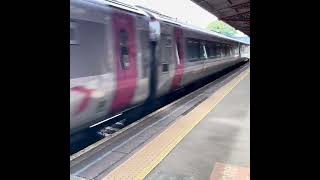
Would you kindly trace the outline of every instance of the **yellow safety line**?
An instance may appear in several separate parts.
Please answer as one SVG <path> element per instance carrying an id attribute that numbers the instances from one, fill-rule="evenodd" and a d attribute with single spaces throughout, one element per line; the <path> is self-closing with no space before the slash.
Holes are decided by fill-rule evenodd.
<path id="1" fill-rule="evenodd" d="M 249 68 L 217 91 L 207 99 L 200 104 L 187 114 L 181 117 L 164 131 L 151 141 L 139 150 L 133 155 L 123 163 L 116 168 L 103 178 L 103 180 L 116 180 L 120 179 L 125 180 L 138 180 L 142 179 L 149 174 L 151 170 L 159 164 L 170 152 L 202 119 L 206 117 L 209 112 L 211 112 L 214 107 L 242 80 L 250 73 Z"/>

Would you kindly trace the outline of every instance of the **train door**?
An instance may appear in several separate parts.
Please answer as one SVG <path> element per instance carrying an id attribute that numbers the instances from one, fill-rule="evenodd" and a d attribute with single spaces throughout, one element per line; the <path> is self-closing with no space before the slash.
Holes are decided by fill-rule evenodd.
<path id="1" fill-rule="evenodd" d="M 112 18 L 112 22 L 114 39 L 114 57 L 116 81 L 116 89 L 115 94 L 112 105 L 112 110 L 118 110 L 122 109 L 130 104 L 133 99 L 135 92 L 137 84 L 137 73 L 136 50 L 136 40 L 135 33 L 134 18 L 127 14 L 114 13 Z"/>
<path id="2" fill-rule="evenodd" d="M 173 65 L 174 57 L 174 48 L 173 37 L 172 32 L 168 31 L 163 31 L 159 42 L 159 46 L 158 52 L 160 53 L 157 53 L 159 58 L 158 69 L 158 82 L 157 95 L 161 95 L 165 94 L 170 91 L 170 90 L 172 79 L 174 75 L 174 63 Z"/>

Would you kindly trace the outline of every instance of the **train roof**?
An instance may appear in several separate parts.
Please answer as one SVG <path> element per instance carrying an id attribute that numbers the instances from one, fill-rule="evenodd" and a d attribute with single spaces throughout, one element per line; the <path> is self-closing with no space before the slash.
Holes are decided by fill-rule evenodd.
<path id="1" fill-rule="evenodd" d="M 101 5 L 108 6 L 119 9 L 127 11 L 138 14 L 149 17 L 149 15 L 144 11 L 140 9 L 135 6 L 125 3 L 115 0 L 86 0 L 84 1 L 90 2 Z"/>
<path id="2" fill-rule="evenodd" d="M 158 20 L 173 24 L 195 31 L 209 35 L 217 37 L 223 39 L 241 43 L 249 45 L 250 44 L 249 42 L 234 38 L 212 31 L 211 31 L 197 27 L 193 25 L 187 24 L 178 20 L 177 18 L 174 18 L 163 14 L 151 9 L 141 6 L 136 6 L 115 0 L 86 0 L 87 2 L 91 2 L 96 3 L 101 5 L 105 5 L 120 9 L 138 14 L 149 17 L 154 17 Z"/>
<path id="3" fill-rule="evenodd" d="M 135 6 L 137 7 L 148 12 L 149 13 L 157 19 L 162 21 L 170 23 L 190 29 L 196 31 L 210 35 L 223 39 L 237 42 L 248 45 L 250 44 L 249 42 L 227 36 L 213 31 L 211 31 L 197 27 L 193 25 L 188 24 L 180 21 L 176 18 L 171 17 L 160 13 L 154 10 L 141 6 Z"/>

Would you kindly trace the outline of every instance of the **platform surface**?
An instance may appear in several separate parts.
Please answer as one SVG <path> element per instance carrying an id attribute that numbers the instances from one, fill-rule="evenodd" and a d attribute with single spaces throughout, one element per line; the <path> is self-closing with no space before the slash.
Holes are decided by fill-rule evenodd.
<path id="1" fill-rule="evenodd" d="M 239 83 L 229 94 L 225 96 L 223 100 L 188 134 L 182 140 L 160 163 L 160 164 L 151 171 L 145 179 L 152 180 L 196 180 L 198 179 L 209 180 L 216 163 L 230 164 L 246 168 L 250 168 L 250 75 L 249 75 Z"/>
<path id="2" fill-rule="evenodd" d="M 226 176 L 241 174 L 247 176 L 242 180 L 246 180 L 250 170 L 250 98 L 250 68 L 246 66 L 224 77 L 202 89 L 194 92 L 175 103 L 166 107 L 157 114 L 141 120 L 141 126 L 135 125 L 133 131 L 126 130 L 112 143 L 101 146 L 96 150 L 86 154 L 81 158 L 71 161 L 70 170 L 70 179 L 78 180 L 79 179 L 87 180 L 92 179 L 170 179 L 174 180 L 199 179 L 209 179 L 214 180 L 219 179 L 219 175 L 228 175 Z"/>

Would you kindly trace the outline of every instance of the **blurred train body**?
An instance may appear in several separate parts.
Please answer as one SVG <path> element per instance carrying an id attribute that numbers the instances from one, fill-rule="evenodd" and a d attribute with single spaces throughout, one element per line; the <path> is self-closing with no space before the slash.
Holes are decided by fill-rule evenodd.
<path id="1" fill-rule="evenodd" d="M 204 31 L 178 22 L 171 18 L 154 11 L 141 7 L 135 7 L 115 1 L 83 0 L 70 0 L 70 130 L 71 134 L 88 127 L 100 121 L 102 117 L 112 116 L 133 106 L 144 103 L 148 99 L 153 99 L 169 93 L 175 90 L 246 59 L 242 54 L 249 48 L 247 44 L 216 33 Z"/>

